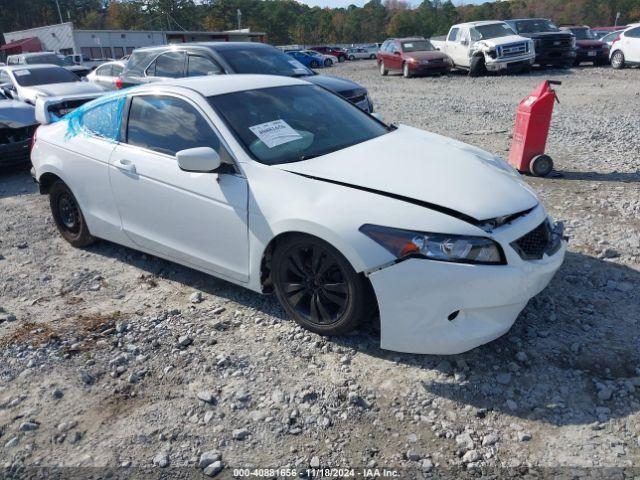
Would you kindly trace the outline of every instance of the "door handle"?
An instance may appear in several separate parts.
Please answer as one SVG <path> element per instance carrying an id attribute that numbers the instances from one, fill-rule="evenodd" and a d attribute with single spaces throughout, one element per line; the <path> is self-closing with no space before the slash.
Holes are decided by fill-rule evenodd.
<path id="1" fill-rule="evenodd" d="M 120 159 L 115 162 L 115 165 L 118 169 L 129 172 L 134 173 L 136 172 L 136 168 L 134 163 L 129 160 L 125 159 Z"/>

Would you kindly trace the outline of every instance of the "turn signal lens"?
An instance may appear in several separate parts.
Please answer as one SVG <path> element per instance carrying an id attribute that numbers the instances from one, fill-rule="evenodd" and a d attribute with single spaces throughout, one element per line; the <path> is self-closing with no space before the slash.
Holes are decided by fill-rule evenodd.
<path id="1" fill-rule="evenodd" d="M 391 253 L 398 259 L 414 256 L 427 259 L 459 263 L 488 264 L 505 264 L 504 256 L 501 247 L 492 239 L 484 237 L 452 235 L 437 233 L 418 232 L 368 224 L 364 224 L 359 230 Z"/>

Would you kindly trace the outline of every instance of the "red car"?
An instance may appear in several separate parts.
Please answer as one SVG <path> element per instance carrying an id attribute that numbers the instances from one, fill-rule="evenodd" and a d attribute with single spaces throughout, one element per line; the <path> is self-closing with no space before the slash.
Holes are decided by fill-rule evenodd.
<path id="1" fill-rule="evenodd" d="M 609 63 L 609 45 L 597 39 L 588 26 L 563 26 L 559 29 L 571 32 L 576 37 L 576 58 L 574 62 L 576 66 L 583 62 L 590 62 L 594 65 L 604 65 Z"/>
<path id="2" fill-rule="evenodd" d="M 347 59 L 346 52 L 338 47 L 322 46 L 315 46 L 317 47 L 312 47 L 307 50 L 312 50 L 320 53 L 326 55 L 331 55 L 337 57 L 339 62 L 343 62 Z"/>
<path id="3" fill-rule="evenodd" d="M 404 77 L 408 78 L 415 75 L 430 75 L 448 73 L 454 64 L 449 56 L 439 51 L 432 45 L 430 41 L 420 37 L 411 38 L 389 39 L 384 42 L 380 48 L 376 56 L 381 75 L 386 76 L 390 70 L 402 71 Z"/>

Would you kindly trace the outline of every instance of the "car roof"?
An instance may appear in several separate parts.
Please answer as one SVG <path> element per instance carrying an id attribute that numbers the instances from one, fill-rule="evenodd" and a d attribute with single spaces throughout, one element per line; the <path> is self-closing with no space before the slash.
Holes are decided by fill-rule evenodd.
<path id="1" fill-rule="evenodd" d="M 148 51 L 170 49 L 176 49 L 180 47 L 195 46 L 210 48 L 217 50 L 223 50 L 236 49 L 240 47 L 247 49 L 276 48 L 266 44 L 257 42 L 185 42 L 187 43 L 182 43 L 166 45 L 146 47 L 142 47 L 135 50 L 136 51 Z"/>
<path id="2" fill-rule="evenodd" d="M 20 65 L 14 65 L 4 66 L 0 67 L 2 70 L 9 71 L 13 71 L 26 69 L 33 70 L 53 67 L 58 68 L 65 68 L 59 65 L 51 64 L 22 64 Z"/>
<path id="3" fill-rule="evenodd" d="M 301 85 L 311 85 L 311 83 L 296 78 L 283 76 L 244 74 L 236 74 L 232 75 L 215 75 L 181 78 L 158 82 L 154 82 L 133 88 L 137 91 L 156 90 L 160 87 L 181 87 L 190 89 L 196 91 L 206 97 L 257 89 Z"/>
<path id="4" fill-rule="evenodd" d="M 507 21 L 517 22 L 518 21 L 537 21 L 542 20 L 547 21 L 551 21 L 551 20 L 547 18 L 543 18 L 539 17 L 541 18 L 522 18 L 506 20 Z"/>
<path id="5" fill-rule="evenodd" d="M 468 22 L 456 25 L 457 26 L 478 26 L 494 24 L 501 24 L 505 23 L 504 21 L 500 20 L 489 20 L 485 21 Z"/>

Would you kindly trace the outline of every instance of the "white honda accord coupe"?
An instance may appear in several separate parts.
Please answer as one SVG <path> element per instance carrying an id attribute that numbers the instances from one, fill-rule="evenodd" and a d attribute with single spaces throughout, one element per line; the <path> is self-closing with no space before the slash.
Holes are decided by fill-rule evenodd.
<path id="1" fill-rule="evenodd" d="M 457 354 L 505 334 L 530 299 L 544 289 L 562 263 L 566 247 L 561 224 L 553 222 L 536 196 L 514 169 L 492 154 L 451 139 L 406 126 L 387 125 L 333 93 L 299 79 L 273 76 L 236 75 L 182 79 L 133 88 L 89 102 L 59 121 L 39 127 L 32 151 L 33 175 L 49 198 L 53 217 L 63 238 L 80 248 L 100 238 L 156 255 L 260 292 L 275 292 L 287 313 L 307 329 L 322 334 L 343 334 L 380 313 L 381 348 L 412 353 Z"/>

